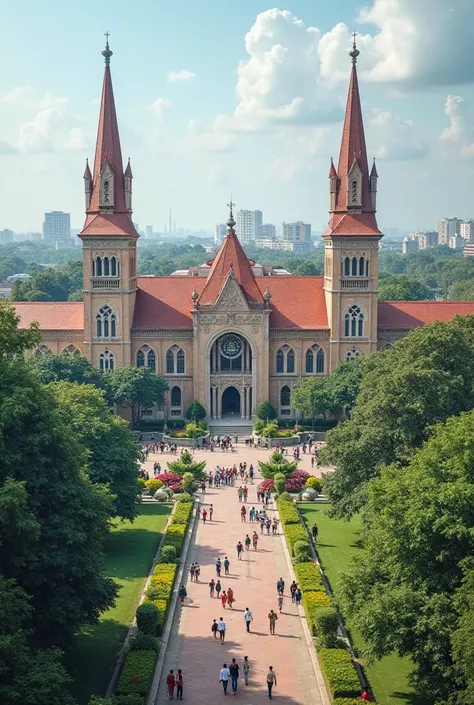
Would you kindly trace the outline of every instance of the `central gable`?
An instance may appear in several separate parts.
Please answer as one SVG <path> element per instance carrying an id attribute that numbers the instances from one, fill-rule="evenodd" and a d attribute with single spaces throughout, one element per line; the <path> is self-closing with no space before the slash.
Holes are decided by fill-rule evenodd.
<path id="1" fill-rule="evenodd" d="M 224 310 L 249 310 L 249 306 L 240 286 L 236 280 L 232 270 L 227 276 L 226 280 L 217 298 L 214 308 L 215 311 Z"/>

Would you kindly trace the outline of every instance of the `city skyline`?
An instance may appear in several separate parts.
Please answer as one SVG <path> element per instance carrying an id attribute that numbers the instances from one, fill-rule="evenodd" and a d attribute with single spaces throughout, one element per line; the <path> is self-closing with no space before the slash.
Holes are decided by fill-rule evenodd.
<path id="1" fill-rule="evenodd" d="M 473 84 L 474 68 L 465 60 L 474 6 L 469 0 L 459 0 L 454 8 L 442 0 L 426 14 L 427 2 L 371 0 L 361 13 L 355 0 L 341 0 L 336 7 L 314 7 L 309 1 L 290 2 L 286 11 L 252 0 L 243 8 L 224 8 L 209 0 L 197 5 L 180 0 L 163 9 L 146 0 L 139 11 L 125 6 L 117 7 L 112 18 L 105 8 L 94 7 L 94 27 L 90 26 L 89 0 L 64 16 L 57 1 L 52 0 L 46 14 L 30 2 L 31 26 L 23 28 L 21 9 L 12 6 L 5 15 L 6 41 L 1 45 L 0 55 L 9 69 L 0 79 L 0 160 L 2 167 L 1 226 L 18 231 L 38 230 L 44 212 L 58 208 L 71 213 L 73 227 L 83 224 L 82 174 L 86 155 L 91 159 L 97 124 L 102 65 L 103 31 L 111 31 L 112 69 L 124 154 L 131 157 L 134 174 L 134 220 L 143 223 L 167 223 L 170 206 L 187 229 L 213 231 L 214 224 L 225 219 L 225 204 L 231 191 L 240 208 L 263 210 L 271 223 L 302 220 L 320 231 L 327 223 L 327 177 L 329 157 L 336 154 L 340 139 L 351 31 L 358 31 L 360 79 L 369 154 L 377 157 L 379 175 L 379 221 L 399 229 L 434 228 L 442 216 L 469 211 L 474 152 Z M 37 52 L 34 33 L 40 29 L 47 51 Z M 200 19 L 200 52 L 194 52 L 195 26 Z M 16 44 L 20 26 L 23 35 L 22 50 L 18 56 Z M 152 40 L 154 30 L 165 26 L 158 43 Z M 220 71 L 214 70 L 218 54 Z M 7 62 L 14 53 L 18 60 Z M 67 31 L 73 24 L 76 34 Z"/>

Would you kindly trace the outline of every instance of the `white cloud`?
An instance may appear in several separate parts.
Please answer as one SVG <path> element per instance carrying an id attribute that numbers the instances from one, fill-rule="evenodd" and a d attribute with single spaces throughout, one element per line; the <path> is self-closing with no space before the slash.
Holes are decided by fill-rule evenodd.
<path id="1" fill-rule="evenodd" d="M 404 119 L 387 110 L 373 108 L 369 116 L 368 126 L 366 130 L 369 144 L 369 149 L 374 157 L 393 160 L 410 160 L 424 158 L 428 153 L 428 145 L 418 134 L 416 126 L 412 121 Z"/>
<path id="2" fill-rule="evenodd" d="M 184 146 L 211 152 L 224 152 L 230 150 L 235 140 L 234 136 L 229 133 L 216 131 L 211 130 L 202 123 L 195 119 L 191 119 L 188 124 L 188 139 L 184 141 Z"/>
<path id="3" fill-rule="evenodd" d="M 177 71 L 173 70 L 168 73 L 168 83 L 180 83 L 192 81 L 196 78 L 196 73 L 184 69 Z"/>
<path id="4" fill-rule="evenodd" d="M 149 106 L 149 109 L 156 115 L 162 119 L 171 106 L 171 101 L 167 99 L 159 97 Z"/>
<path id="5" fill-rule="evenodd" d="M 446 127 L 439 138 L 442 142 L 454 144 L 457 149 L 454 155 L 452 148 L 447 152 L 447 155 L 469 159 L 474 157 L 474 116 L 470 114 L 469 108 L 462 96 L 448 95 L 445 104 L 445 113 L 449 120 L 449 127 Z"/>

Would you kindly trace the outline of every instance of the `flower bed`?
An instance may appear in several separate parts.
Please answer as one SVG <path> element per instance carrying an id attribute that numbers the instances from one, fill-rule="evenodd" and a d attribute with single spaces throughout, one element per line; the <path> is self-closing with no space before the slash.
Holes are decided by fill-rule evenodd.
<path id="1" fill-rule="evenodd" d="M 126 656 L 119 681 L 117 687 L 117 695 L 138 695 L 144 697 L 147 693 L 154 669 L 157 653 L 153 650 L 148 651 L 130 651 Z"/>
<path id="2" fill-rule="evenodd" d="M 183 488 L 182 483 L 182 477 L 175 473 L 166 472 L 168 473 L 160 473 L 159 478 L 165 487 L 169 487 L 176 492 L 182 491 Z"/>
<path id="3" fill-rule="evenodd" d="M 299 469 L 292 472 L 286 479 L 285 483 L 287 492 L 299 492 L 303 490 L 306 482 L 310 475 L 305 471 Z M 275 488 L 273 477 L 262 481 L 261 484 L 262 491 L 268 491 L 273 492 Z"/>
<path id="4" fill-rule="evenodd" d="M 323 673 L 333 698 L 356 698 L 360 693 L 361 688 L 359 679 L 353 665 L 352 660 L 348 652 L 344 649 L 322 649 L 317 653 Z"/>

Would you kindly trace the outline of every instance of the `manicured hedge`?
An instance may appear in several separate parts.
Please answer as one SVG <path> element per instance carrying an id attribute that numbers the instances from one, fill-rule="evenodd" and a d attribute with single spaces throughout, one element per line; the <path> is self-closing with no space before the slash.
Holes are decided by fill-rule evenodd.
<path id="1" fill-rule="evenodd" d="M 304 528 L 300 525 L 289 524 L 291 525 L 284 525 L 284 531 L 290 552 L 293 558 L 294 556 L 294 544 L 298 541 L 306 540 L 307 536 Z"/>
<path id="2" fill-rule="evenodd" d="M 361 705 L 361 701 L 359 696 L 358 698 L 337 698 L 333 701 L 333 705 Z"/>
<path id="3" fill-rule="evenodd" d="M 143 705 L 144 700 L 142 696 L 136 695 L 118 695 L 112 697 L 110 701 L 110 705 Z"/>
<path id="4" fill-rule="evenodd" d="M 148 588 L 145 597 L 145 603 L 152 603 L 158 609 L 156 630 L 158 635 L 162 634 L 164 624 L 167 610 L 173 589 L 174 581 L 177 569 L 177 564 L 158 563 L 155 568 Z"/>
<path id="5" fill-rule="evenodd" d="M 320 592 L 314 591 L 316 592 L 307 592 L 303 594 L 303 604 L 310 629 L 313 636 L 317 636 L 316 627 L 317 629 L 317 616 L 320 610 L 332 607 L 331 606 L 331 602 L 329 597 L 326 593 L 321 591 Z"/>
<path id="6" fill-rule="evenodd" d="M 161 545 L 162 551 L 165 546 L 173 546 L 176 550 L 177 556 L 180 556 L 184 543 L 184 535 L 180 535 L 170 534 L 165 531 L 162 541 Z"/>
<path id="7" fill-rule="evenodd" d="M 303 563 L 299 563 L 294 566 L 295 575 L 300 589 L 302 593 L 318 591 L 323 591 L 324 589 L 321 573 L 318 566 L 312 562 L 307 562 Z"/>
<path id="8" fill-rule="evenodd" d="M 139 695 L 144 697 L 147 693 L 154 670 L 156 658 L 156 651 L 130 651 L 126 656 L 117 687 L 117 695 Z"/>
<path id="9" fill-rule="evenodd" d="M 184 535 L 186 532 L 186 525 L 184 524 L 170 524 L 167 529 L 165 533 L 169 536 L 170 535 L 176 535 L 184 537 Z"/>
<path id="10" fill-rule="evenodd" d="M 280 518 L 283 525 L 300 524 L 300 517 L 298 512 L 292 501 L 281 500 L 277 502 L 277 506 Z"/>
<path id="11" fill-rule="evenodd" d="M 329 689 L 334 698 L 354 698 L 360 695 L 361 689 L 360 681 L 349 653 L 343 649 L 321 649 L 318 653 L 319 661 Z"/>
<path id="12" fill-rule="evenodd" d="M 181 502 L 179 501 L 176 507 L 171 521 L 171 525 L 183 525 L 187 526 L 191 514 L 193 509 L 193 504 L 188 502 Z"/>

